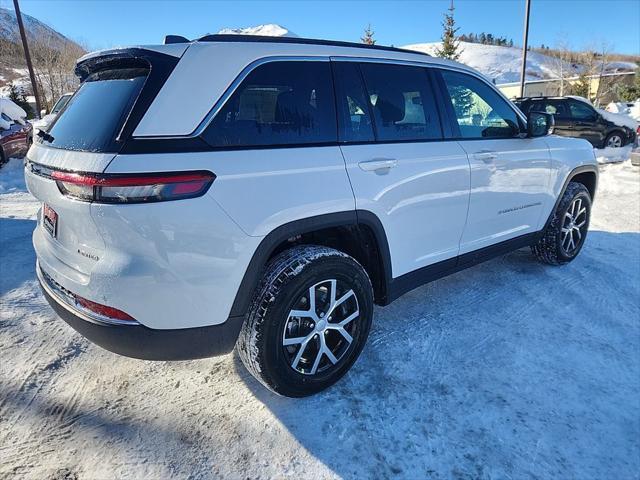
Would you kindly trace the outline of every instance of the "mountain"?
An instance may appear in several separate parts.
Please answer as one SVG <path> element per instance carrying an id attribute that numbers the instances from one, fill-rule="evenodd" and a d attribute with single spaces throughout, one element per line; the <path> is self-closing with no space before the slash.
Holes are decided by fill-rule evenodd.
<path id="1" fill-rule="evenodd" d="M 265 24 L 252 27 L 238 28 L 224 28 L 217 32 L 220 34 L 227 34 L 250 35 L 268 36 L 285 37 L 299 37 L 297 35 L 286 28 L 276 24 Z"/>
<path id="2" fill-rule="evenodd" d="M 464 42 L 459 42 L 461 51 L 459 62 L 476 69 L 498 84 L 516 82 L 520 81 L 520 73 L 522 58 L 522 52 L 520 48 Z M 563 71 L 565 77 L 579 74 L 582 68 L 580 65 L 567 63 L 548 55 L 530 51 L 527 56 L 526 80 L 535 80 L 557 78 L 560 71 Z M 636 67 L 635 63 L 617 61 L 606 64 L 605 72 L 633 71 Z M 436 49 L 440 46 L 440 42 L 407 45 L 402 48 L 409 49 L 435 55 Z"/>
<path id="3" fill-rule="evenodd" d="M 74 42 L 47 25 L 33 17 L 29 15 L 22 13 L 23 22 L 28 39 L 46 39 L 50 45 L 54 46 L 69 43 L 76 44 Z M 15 12 L 4 8 L 0 8 L 0 39 L 13 43 L 19 43 L 21 40 Z"/>

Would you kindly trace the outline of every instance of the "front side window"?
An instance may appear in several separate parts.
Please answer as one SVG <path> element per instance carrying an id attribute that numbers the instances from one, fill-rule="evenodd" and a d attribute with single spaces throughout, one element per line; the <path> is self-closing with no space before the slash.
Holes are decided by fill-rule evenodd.
<path id="1" fill-rule="evenodd" d="M 461 138 L 472 139 L 497 138 L 512 138 L 520 132 L 520 123 L 515 112 L 503 98 L 488 85 L 479 79 L 467 74 L 443 70 L 441 73 L 448 91 L 455 116 L 459 129 Z"/>
<path id="2" fill-rule="evenodd" d="M 442 134 L 437 111 L 427 75 L 423 68 L 418 67 L 384 64 L 362 63 L 361 67 L 371 108 L 373 112 L 378 141 L 414 140 L 442 139 Z"/>
<path id="3" fill-rule="evenodd" d="M 49 146 L 65 149 L 98 152 L 117 152 L 119 147 L 115 141 L 124 123 L 145 83 L 149 70 L 140 68 L 102 70 L 91 75 L 83 82 L 63 113 L 56 120 L 49 132 L 50 136 Z"/>
<path id="4" fill-rule="evenodd" d="M 329 62 L 313 61 L 275 61 L 258 66 L 242 82 L 217 114 L 204 135 L 206 141 L 215 147 L 271 146 L 336 142 L 337 132 L 332 82 Z"/>

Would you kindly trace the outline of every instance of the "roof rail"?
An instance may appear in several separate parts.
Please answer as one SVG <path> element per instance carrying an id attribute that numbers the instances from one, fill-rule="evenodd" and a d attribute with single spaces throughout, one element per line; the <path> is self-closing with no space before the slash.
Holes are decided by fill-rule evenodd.
<path id="1" fill-rule="evenodd" d="M 200 42 L 239 42 L 272 43 L 306 44 L 311 45 L 320 45 L 344 47 L 389 51 L 401 53 L 408 53 L 429 56 L 431 55 L 423 52 L 387 46 L 375 45 L 371 45 L 360 43 L 306 38 L 294 37 L 280 37 L 252 35 L 222 34 L 210 34 L 194 40 Z"/>

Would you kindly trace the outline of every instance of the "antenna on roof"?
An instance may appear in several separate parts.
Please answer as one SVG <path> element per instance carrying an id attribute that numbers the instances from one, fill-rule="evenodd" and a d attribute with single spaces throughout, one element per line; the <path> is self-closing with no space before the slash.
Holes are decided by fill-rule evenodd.
<path id="1" fill-rule="evenodd" d="M 170 44 L 183 43 L 189 43 L 190 41 L 186 38 L 182 36 L 178 35 L 166 35 L 163 43 L 166 45 Z"/>

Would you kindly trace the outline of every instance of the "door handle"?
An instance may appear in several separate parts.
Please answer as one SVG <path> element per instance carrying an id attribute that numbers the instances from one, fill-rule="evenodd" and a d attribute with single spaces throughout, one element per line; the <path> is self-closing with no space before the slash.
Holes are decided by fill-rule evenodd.
<path id="1" fill-rule="evenodd" d="M 481 151 L 474 154 L 474 158 L 478 160 L 480 160 L 486 163 L 489 163 L 497 159 L 498 156 L 496 152 L 488 151 Z"/>
<path id="2" fill-rule="evenodd" d="M 397 159 L 389 158 L 375 158 L 373 159 L 359 162 L 358 165 L 362 171 L 373 171 L 388 170 L 396 166 L 398 162 Z"/>

